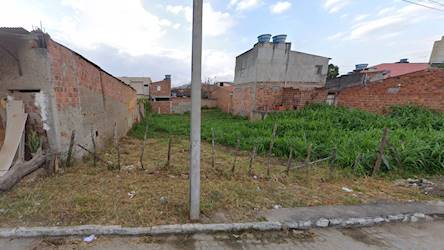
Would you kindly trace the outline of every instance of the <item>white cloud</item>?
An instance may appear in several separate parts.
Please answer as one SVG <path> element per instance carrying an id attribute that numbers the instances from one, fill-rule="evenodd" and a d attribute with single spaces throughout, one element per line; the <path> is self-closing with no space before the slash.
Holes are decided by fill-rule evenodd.
<path id="1" fill-rule="evenodd" d="M 232 7 L 234 7 L 236 10 L 241 11 L 248 10 L 257 7 L 260 3 L 261 5 L 262 0 L 230 0 L 229 6 Z"/>
<path id="2" fill-rule="evenodd" d="M 360 14 L 362 15 L 357 15 L 354 19 L 355 22 L 358 22 L 363 20 L 370 16 L 369 14 Z"/>
<path id="3" fill-rule="evenodd" d="M 223 12 L 214 10 L 211 4 L 207 2 L 203 6 L 203 32 L 205 36 L 214 37 L 223 35 L 232 28 L 235 24 L 233 17 L 227 12 Z M 188 6 L 178 5 L 167 5 L 166 10 L 171 13 L 177 15 L 183 15 L 190 26 L 192 22 L 192 8 Z"/>
<path id="4" fill-rule="evenodd" d="M 167 29 L 175 25 L 169 20 L 157 17 L 144 9 L 141 1 L 127 1 L 124 3 L 119 0 L 97 0 L 93 1 L 83 0 L 63 0 L 61 4 L 73 10 L 75 14 L 63 17 L 58 26 L 54 28 L 63 39 L 72 43 L 79 47 L 92 49 L 101 43 L 118 49 L 131 55 L 155 54 L 156 48 L 160 46 L 160 40 L 166 34 Z"/>
<path id="5" fill-rule="evenodd" d="M 326 10 L 330 13 L 334 13 L 339 11 L 341 10 L 352 2 L 352 0 L 324 0 L 324 4 L 323 5 Z"/>
<path id="6" fill-rule="evenodd" d="M 401 34 L 402 31 L 411 24 L 420 22 L 426 19 L 436 18 L 436 14 L 430 10 L 420 6 L 414 5 L 408 5 L 397 9 L 390 7 L 381 9 L 377 15 L 370 18 L 372 16 L 365 14 L 356 16 L 354 20 L 356 22 L 351 26 L 350 30 L 337 33 L 327 38 L 329 40 L 348 40 L 367 39 L 372 38 L 382 40 L 393 38 Z"/>
<path id="7" fill-rule="evenodd" d="M 273 14 L 280 14 L 290 9 L 292 5 L 292 3 L 287 1 L 279 1 L 271 6 L 270 9 Z"/>

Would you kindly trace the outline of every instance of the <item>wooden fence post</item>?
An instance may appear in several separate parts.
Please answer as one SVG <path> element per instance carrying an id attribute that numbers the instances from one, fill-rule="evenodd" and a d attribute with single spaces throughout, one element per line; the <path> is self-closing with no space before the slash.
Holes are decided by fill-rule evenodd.
<path id="1" fill-rule="evenodd" d="M 234 174 L 236 166 L 238 155 L 239 157 L 240 144 L 240 140 L 241 139 L 237 138 L 237 142 L 235 155 L 231 171 L 232 173 L 233 174 Z"/>
<path id="2" fill-rule="evenodd" d="M 293 151 L 294 150 L 290 149 L 289 157 L 288 160 L 287 165 L 287 169 L 286 173 L 288 177 L 289 175 L 292 164 Z"/>
<path id="3" fill-rule="evenodd" d="M 252 152 L 250 157 L 249 166 L 248 174 L 251 176 L 252 176 L 253 170 L 253 163 L 256 156 L 257 150 L 257 145 L 254 145 Z"/>
<path id="4" fill-rule="evenodd" d="M 144 151 L 146 143 L 148 132 L 148 124 L 146 124 L 144 135 L 144 139 L 141 146 L 140 161 L 140 163 L 141 169 L 145 169 L 144 166 L 143 161 Z"/>
<path id="5" fill-rule="evenodd" d="M 170 135 L 168 143 L 168 151 L 167 160 L 166 167 L 169 168 L 171 163 L 171 159 L 172 147 L 172 138 Z"/>
<path id="6" fill-rule="evenodd" d="M 117 122 L 115 122 L 113 132 L 113 142 L 117 155 L 117 169 L 121 169 L 120 149 L 120 145 L 117 133 Z M 112 168 L 114 168 L 113 166 Z"/>
<path id="7" fill-rule="evenodd" d="M 304 166 L 306 174 L 306 178 L 308 181 L 309 175 L 309 169 L 311 156 L 312 148 L 312 144 L 309 144 L 307 149 L 307 153 L 306 158 L 304 161 Z"/>
<path id="8" fill-rule="evenodd" d="M 383 134 L 379 148 L 379 152 L 373 169 L 372 176 L 376 175 L 379 172 L 381 164 L 384 154 L 385 147 L 388 141 L 388 138 L 389 132 L 388 128 L 384 128 Z"/>
<path id="9" fill-rule="evenodd" d="M 211 165 L 212 163 L 212 168 L 215 169 L 215 160 L 216 162 L 215 157 L 216 159 L 215 152 L 215 135 L 214 128 L 211 128 L 212 138 L 212 160 Z"/>
<path id="10" fill-rule="evenodd" d="M 337 157 L 337 150 L 338 149 L 334 148 L 329 163 L 329 179 L 331 180 L 333 177 L 333 175 L 335 164 Z"/>
<path id="11" fill-rule="evenodd" d="M 73 130 L 71 136 L 70 143 L 67 156 L 66 163 L 66 167 L 71 167 L 72 165 L 72 159 L 73 149 L 75 142 L 75 130 Z"/>
<path id="12" fill-rule="evenodd" d="M 93 149 L 92 153 L 93 151 L 93 165 L 96 166 L 97 162 L 96 144 L 95 139 L 95 135 L 93 130 L 91 127 L 91 136 Z"/>
<path id="13" fill-rule="evenodd" d="M 270 144 L 269 152 L 269 156 L 267 170 L 267 176 L 270 177 L 271 162 L 272 154 L 273 156 L 272 152 L 275 140 L 277 127 L 277 123 L 275 123 L 273 129 L 272 136 Z"/>

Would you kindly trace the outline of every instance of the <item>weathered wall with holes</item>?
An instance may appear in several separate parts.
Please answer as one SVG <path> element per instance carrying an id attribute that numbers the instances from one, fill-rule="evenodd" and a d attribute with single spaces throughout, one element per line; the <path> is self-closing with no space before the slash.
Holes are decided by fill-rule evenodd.
<path id="1" fill-rule="evenodd" d="M 348 88 L 340 91 L 336 98 L 337 105 L 356 108 L 372 112 L 382 113 L 386 111 L 390 106 L 397 105 L 414 104 L 427 107 L 439 111 L 444 111 L 444 69 L 430 69 L 397 77 L 389 78 L 382 81 L 372 83 L 366 86 L 357 86 Z"/>
<path id="2" fill-rule="evenodd" d="M 96 140 L 99 148 L 104 146 L 113 136 L 114 124 L 117 123 L 117 135 L 120 137 L 126 134 L 135 121 L 139 119 L 137 109 L 137 99 L 135 90 L 102 70 L 91 62 L 39 32 L 33 32 L 26 34 L 11 33 L 0 30 L 0 44 L 8 50 L 0 49 L 0 98 L 4 99 L 8 97 L 24 101 L 26 111 L 30 115 L 29 125 L 42 134 L 47 134 L 51 149 L 62 154 L 67 152 L 72 130 L 76 130 L 77 138 L 76 142 L 91 147 L 91 128 L 96 136 Z M 76 148 L 77 157 L 85 154 Z M 18 68 L 16 57 L 20 63 Z M 7 51 L 13 52 L 12 56 Z"/>
<path id="3" fill-rule="evenodd" d="M 50 61 L 52 82 L 55 95 L 58 117 L 59 135 L 61 139 L 61 152 L 67 151 L 72 130 L 76 130 L 77 142 L 89 147 L 92 145 L 91 132 L 92 130 L 98 147 L 103 147 L 112 139 L 114 132 L 114 124 L 117 124 L 117 136 L 120 137 L 124 136 L 138 118 L 138 113 L 136 109 L 137 103 L 136 91 L 115 78 L 104 72 L 92 64 L 70 50 L 50 40 L 48 43 L 48 52 Z"/>
<path id="4" fill-rule="evenodd" d="M 50 146 L 54 148 L 58 145 L 55 126 L 54 107 L 52 100 L 54 93 L 51 86 L 49 63 L 46 48 L 39 43 L 44 40 L 45 35 L 40 33 L 18 34 L 8 32 L 0 31 L 0 43 L 4 49 L 0 49 L 0 99 L 4 102 L 8 97 L 24 101 L 26 112 L 30 113 L 27 128 L 29 130 L 35 130 L 48 138 Z M 0 114 L 6 123 L 6 115 L 4 109 Z"/>

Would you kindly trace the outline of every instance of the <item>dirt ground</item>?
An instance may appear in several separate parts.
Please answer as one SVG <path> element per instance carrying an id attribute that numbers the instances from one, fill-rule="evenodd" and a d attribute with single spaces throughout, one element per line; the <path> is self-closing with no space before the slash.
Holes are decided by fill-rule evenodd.
<path id="1" fill-rule="evenodd" d="M 72 167 L 54 176 L 43 178 L 28 177 L 8 193 L 0 194 L 0 226 L 28 226 L 97 224 L 135 226 L 182 223 L 188 222 L 188 175 L 189 147 L 188 140 L 183 138 L 173 138 L 171 166 L 166 167 L 168 140 L 167 136 L 159 138 L 150 138 L 146 144 L 144 158 L 145 171 L 140 169 L 139 160 L 141 141 L 133 138 L 123 138 L 121 144 L 122 170 L 108 170 L 104 163 L 100 163 L 94 168 L 90 159 L 78 162 Z M 280 207 L 289 207 L 346 204 L 356 204 L 391 201 L 428 200 L 436 197 L 424 195 L 418 188 L 396 185 L 393 180 L 357 177 L 344 170 L 336 170 L 332 179 L 328 178 L 327 166 L 314 166 L 309 169 L 292 170 L 289 177 L 284 172 L 287 162 L 283 159 L 272 158 L 271 178 L 267 178 L 266 173 L 268 158 L 261 156 L 254 161 L 252 176 L 247 175 L 250 152 L 240 152 L 234 174 L 230 174 L 234 158 L 237 153 L 231 148 L 216 146 L 216 168 L 211 167 L 211 145 L 203 142 L 202 155 L 202 199 L 201 204 L 204 223 L 233 222 L 264 220 L 258 216 L 259 211 Z M 99 155 L 107 161 L 116 163 L 116 155 L 114 150 L 109 150 Z M 344 191 L 344 187 L 354 191 Z"/>

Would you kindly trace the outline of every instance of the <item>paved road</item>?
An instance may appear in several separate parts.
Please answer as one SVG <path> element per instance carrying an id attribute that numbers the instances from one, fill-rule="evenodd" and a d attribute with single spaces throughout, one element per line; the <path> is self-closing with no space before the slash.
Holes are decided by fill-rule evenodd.
<path id="1" fill-rule="evenodd" d="M 0 239 L 0 250 L 13 250 L 74 249 L 115 250 L 140 249 L 242 249 L 324 249 L 328 250 L 341 249 L 419 249 L 444 249 L 444 220 L 418 223 L 404 224 L 393 224 L 361 229 L 318 229 L 304 232 L 300 231 L 272 233 L 244 233 L 239 235 L 227 234 L 183 236 L 175 236 L 155 238 L 151 237 L 128 238 L 110 237 L 101 237 L 92 243 L 88 244 L 84 243 L 81 238 L 37 239 Z"/>

